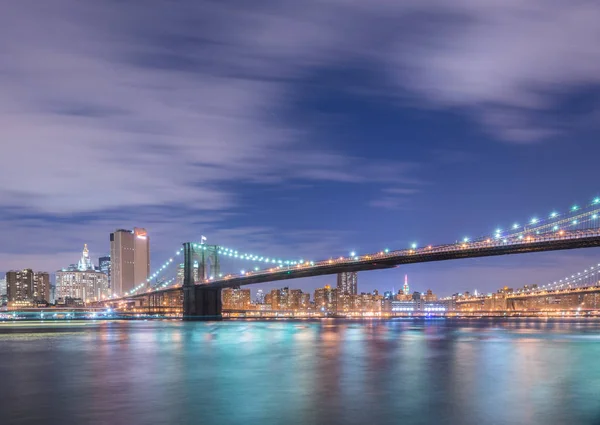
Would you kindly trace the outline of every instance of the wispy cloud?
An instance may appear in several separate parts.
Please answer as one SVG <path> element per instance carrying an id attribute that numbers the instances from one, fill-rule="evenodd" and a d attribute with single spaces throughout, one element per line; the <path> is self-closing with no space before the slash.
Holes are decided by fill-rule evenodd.
<path id="1" fill-rule="evenodd" d="M 539 141 L 559 132 L 569 123 L 548 122 L 544 114 L 559 107 L 562 96 L 571 89 L 600 83 L 600 5 L 592 0 L 580 2 L 496 0 L 485 2 L 470 0 L 341 1 L 333 0 L 242 2 L 179 1 L 176 5 L 165 1 L 127 2 L 59 0 L 51 2 L 24 0 L 3 5 L 0 27 L 0 96 L 0 205 L 4 212 L 16 209 L 47 217 L 111 212 L 108 225 L 113 226 L 116 209 L 162 208 L 162 216 L 184 206 L 194 211 L 225 211 L 237 206 L 236 194 L 243 183 L 336 182 L 347 184 L 379 184 L 389 187 L 382 198 L 371 203 L 375 207 L 402 208 L 414 182 L 420 179 L 414 162 L 352 157 L 317 137 L 287 115 L 293 103 L 294 86 L 319 70 L 355 62 L 380 78 L 364 91 L 381 94 L 421 107 L 453 109 L 465 113 L 498 139 L 521 143 Z M 0 251 L 11 248 L 5 240 Z"/>

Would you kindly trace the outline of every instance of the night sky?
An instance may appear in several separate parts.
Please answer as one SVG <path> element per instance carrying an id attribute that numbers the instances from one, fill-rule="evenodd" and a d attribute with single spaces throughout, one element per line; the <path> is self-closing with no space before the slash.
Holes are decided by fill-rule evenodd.
<path id="1" fill-rule="evenodd" d="M 341 255 L 439 243 L 491 233 L 495 228 L 585 203 L 600 194 L 597 175 L 600 158 L 600 5 L 597 1 L 519 0 L 416 0 L 138 1 L 22 0 L 2 3 L 0 24 L 0 271 L 28 267 L 52 272 L 77 261 L 86 242 L 94 259 L 109 252 L 109 233 L 116 228 L 145 227 L 151 236 L 152 263 L 160 264 L 185 242 L 201 240 L 263 255 L 317 260 Z M 415 291 L 431 288 L 440 295 L 472 290 L 491 291 L 502 285 L 542 284 L 600 262 L 600 249 L 584 250 L 411 265 L 396 270 L 359 273 L 359 291 L 398 289 L 406 272 Z M 307 290 L 336 281 L 334 276 L 284 283 Z"/>

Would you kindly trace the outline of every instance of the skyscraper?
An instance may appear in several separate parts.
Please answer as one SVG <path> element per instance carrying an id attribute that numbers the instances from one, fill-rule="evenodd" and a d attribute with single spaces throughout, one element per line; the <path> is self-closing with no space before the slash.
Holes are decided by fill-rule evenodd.
<path id="1" fill-rule="evenodd" d="M 93 270 L 94 268 L 92 264 L 91 258 L 89 256 L 89 251 L 87 245 L 88 244 L 84 244 L 84 247 L 82 251 L 82 255 L 78 263 L 77 269 L 80 271 Z"/>
<path id="2" fill-rule="evenodd" d="M 50 278 L 48 273 L 44 272 L 34 272 L 30 269 L 15 271 L 10 271 L 6 273 L 7 291 L 8 301 L 44 301 L 49 302 L 51 297 L 50 290 Z"/>
<path id="3" fill-rule="evenodd" d="M 98 267 L 99 271 L 107 275 L 108 279 L 108 285 L 109 289 L 111 286 L 110 282 L 111 268 L 111 260 L 110 256 L 103 256 L 98 258 Z"/>
<path id="4" fill-rule="evenodd" d="M 50 302 L 52 297 L 51 296 L 51 292 L 50 277 L 49 273 L 45 272 L 35 272 L 33 276 L 33 296 L 34 300 L 42 302 Z"/>
<path id="5" fill-rule="evenodd" d="M 91 261 L 86 243 L 83 249 L 81 258 L 76 266 L 70 266 L 56 272 L 56 279 L 55 298 L 63 301 L 67 298 L 80 299 L 86 302 L 98 301 L 104 299 L 109 295 L 108 276 L 103 272 L 96 270 Z"/>
<path id="6" fill-rule="evenodd" d="M 142 228 L 134 228 L 133 231 L 120 229 L 110 234 L 111 250 L 111 289 L 113 295 L 122 295 L 128 292 L 141 283 L 145 283 L 150 273 L 150 260 L 149 237 L 146 230 Z"/>
<path id="7" fill-rule="evenodd" d="M 343 295 L 357 295 L 357 272 L 342 272 L 337 275 L 337 292 L 338 296 Z"/>
<path id="8" fill-rule="evenodd" d="M 259 289 L 257 292 L 255 300 L 256 305 L 257 304 L 264 304 L 265 302 L 265 295 L 262 289 Z"/>
<path id="9" fill-rule="evenodd" d="M 6 272 L 7 289 L 8 302 L 32 300 L 33 296 L 33 271 L 30 269 L 23 269 L 25 270 L 11 271 Z"/>
<path id="10" fill-rule="evenodd" d="M 405 295 L 409 295 L 410 293 L 410 291 L 408 283 L 408 278 L 407 273 L 405 276 L 403 290 L 403 294 Z"/>

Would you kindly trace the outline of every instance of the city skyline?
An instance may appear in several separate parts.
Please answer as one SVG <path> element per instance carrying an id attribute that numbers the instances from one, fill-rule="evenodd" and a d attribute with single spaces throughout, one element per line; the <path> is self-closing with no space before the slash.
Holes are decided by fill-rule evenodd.
<path id="1" fill-rule="evenodd" d="M 18 40 L 18 46 L 0 48 L 12 61 L 1 66 L 3 98 L 0 102 L 0 121 L 6 143 L 1 148 L 4 158 L 29 158 L 31 165 L 24 174 L 17 161 L 7 161 L 0 169 L 0 271 L 28 267 L 51 271 L 63 267 L 84 242 L 107 254 L 106 235 L 118 228 L 146 227 L 153 237 L 152 263 L 159 264 L 184 242 L 204 236 L 214 243 L 282 257 L 301 256 L 317 260 L 334 255 L 404 248 L 413 243 L 447 243 L 578 203 L 584 203 L 600 193 L 590 174 L 597 158 L 599 54 L 593 43 L 597 8 L 532 2 L 525 10 L 514 3 L 497 2 L 487 8 L 465 1 L 455 12 L 432 1 L 391 3 L 377 0 L 366 5 L 311 2 L 305 11 L 286 1 L 273 10 L 257 5 L 252 9 L 185 0 L 177 10 L 152 0 L 141 16 L 135 5 L 119 4 L 120 18 L 108 31 L 95 17 L 113 17 L 112 8 L 103 2 L 85 5 L 59 0 L 50 14 L 43 7 L 19 2 L 8 5 L 0 20 L 0 33 L 5 40 Z M 505 282 L 548 280 L 566 270 L 586 266 L 600 255 L 595 248 L 589 251 L 535 254 L 520 257 L 467 260 L 453 264 L 429 264 L 404 267 L 416 280 L 431 282 L 436 292 L 471 289 L 476 284 L 485 292 Z M 391 287 L 404 272 L 370 271 L 367 285 Z M 330 282 L 325 278 L 314 278 L 302 283 L 308 290 Z M 386 17 L 409 18 L 414 32 Z M 558 42 L 552 28 L 565 28 L 566 38 Z M 19 21 L 36 22 L 24 36 Z M 483 48 L 472 40 L 487 40 L 494 48 Z M 289 29 L 288 23 L 297 19 L 304 23 Z M 345 31 L 364 20 L 349 37 Z M 502 36 L 496 28 L 514 28 Z"/>
<path id="2" fill-rule="evenodd" d="M 0 0 L 0 374 L 4 391 L 0 400 L 0 417 L 8 424 L 247 424 L 328 425 L 447 424 L 600 425 L 598 349 L 600 330 L 600 185 L 596 180 L 600 145 L 600 1 L 478 0 L 129 0 Z"/>

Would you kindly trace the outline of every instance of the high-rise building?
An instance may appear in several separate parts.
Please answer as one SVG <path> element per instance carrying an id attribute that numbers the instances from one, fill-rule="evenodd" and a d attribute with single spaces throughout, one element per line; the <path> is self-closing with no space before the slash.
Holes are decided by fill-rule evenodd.
<path id="1" fill-rule="evenodd" d="M 52 300 L 50 280 L 50 275 L 46 272 L 35 272 L 33 276 L 33 296 L 34 300 L 41 302 L 49 302 Z"/>
<path id="2" fill-rule="evenodd" d="M 110 289 L 111 285 L 110 277 L 111 273 L 111 260 L 110 256 L 103 256 L 98 258 L 98 270 L 103 273 L 107 275 L 108 279 L 108 286 Z"/>
<path id="3" fill-rule="evenodd" d="M 0 296 L 3 296 L 7 294 L 7 286 L 6 275 L 4 278 L 0 279 Z"/>
<path id="4" fill-rule="evenodd" d="M 146 283 L 150 272 L 150 260 L 149 237 L 146 230 L 141 228 L 134 228 L 133 231 L 120 229 L 110 234 L 111 251 L 110 255 L 111 259 L 111 290 L 114 295 L 122 295 L 128 292 L 141 283 Z"/>
<path id="5" fill-rule="evenodd" d="M 33 276 L 33 271 L 30 269 L 23 269 L 25 270 L 13 271 L 9 271 L 6 273 L 7 287 L 8 302 L 32 300 Z"/>
<path id="6" fill-rule="evenodd" d="M 283 305 L 281 294 L 281 290 L 279 289 L 272 289 L 268 295 L 267 296 L 267 301 L 271 306 L 272 310 L 280 310 L 285 308 Z"/>
<path id="7" fill-rule="evenodd" d="M 6 273 L 7 291 L 7 297 L 9 302 L 18 301 L 30 301 L 49 302 L 51 298 L 50 289 L 50 278 L 48 273 L 44 272 L 33 272 L 30 268 L 18 271 L 10 271 Z"/>
<path id="8" fill-rule="evenodd" d="M 405 276 L 403 289 L 403 293 L 405 296 L 410 295 L 410 290 L 408 282 L 408 278 L 407 273 Z"/>
<path id="9" fill-rule="evenodd" d="M 328 284 L 323 288 L 319 288 L 315 290 L 314 296 L 314 300 L 315 308 L 320 311 L 325 311 L 332 312 L 336 311 L 337 307 L 337 289 L 331 288 Z"/>
<path id="10" fill-rule="evenodd" d="M 300 299 L 300 309 L 304 310 L 308 310 L 310 307 L 310 294 L 308 293 L 302 293 Z"/>
<path id="11" fill-rule="evenodd" d="M 357 272 L 342 272 L 337 275 L 337 295 L 357 295 Z"/>
<path id="12" fill-rule="evenodd" d="M 108 275 L 100 271 L 96 270 L 91 261 L 89 255 L 89 251 L 86 244 L 83 249 L 81 258 L 76 266 L 72 265 L 56 272 L 56 284 L 54 297 L 63 301 L 67 298 L 80 299 L 84 302 L 98 301 L 109 297 Z"/>
<path id="13" fill-rule="evenodd" d="M 257 292 L 255 300 L 256 305 L 257 304 L 264 304 L 265 302 L 265 295 L 262 289 L 259 289 Z"/>

